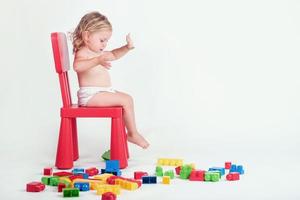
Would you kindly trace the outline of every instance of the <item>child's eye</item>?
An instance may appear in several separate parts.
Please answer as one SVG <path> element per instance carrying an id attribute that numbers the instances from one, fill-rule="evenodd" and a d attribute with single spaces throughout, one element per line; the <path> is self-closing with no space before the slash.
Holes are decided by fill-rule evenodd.
<path id="1" fill-rule="evenodd" d="M 104 40 L 100 40 L 100 42 L 104 42 Z"/>

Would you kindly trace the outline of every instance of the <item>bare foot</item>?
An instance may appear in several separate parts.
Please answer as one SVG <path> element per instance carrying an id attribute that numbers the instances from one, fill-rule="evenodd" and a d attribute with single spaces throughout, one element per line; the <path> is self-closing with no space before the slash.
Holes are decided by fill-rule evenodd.
<path id="1" fill-rule="evenodd" d="M 148 148 L 149 144 L 142 135 L 138 134 L 140 133 L 137 133 L 133 134 L 128 134 L 127 136 L 127 140 L 132 143 L 137 145 L 145 149 Z"/>

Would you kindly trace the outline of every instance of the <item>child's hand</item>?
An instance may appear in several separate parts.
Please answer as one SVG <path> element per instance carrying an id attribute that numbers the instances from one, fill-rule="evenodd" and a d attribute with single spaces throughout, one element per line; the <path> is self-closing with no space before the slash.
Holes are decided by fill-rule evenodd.
<path id="1" fill-rule="evenodd" d="M 127 44 L 127 48 L 130 50 L 134 48 L 134 46 L 132 40 L 130 36 L 130 34 L 127 34 L 126 38 Z"/>
<path id="2" fill-rule="evenodd" d="M 111 63 L 107 61 L 109 60 L 104 56 L 100 55 L 102 56 L 98 56 L 98 63 L 102 66 L 108 69 L 112 68 L 111 67 Z"/>

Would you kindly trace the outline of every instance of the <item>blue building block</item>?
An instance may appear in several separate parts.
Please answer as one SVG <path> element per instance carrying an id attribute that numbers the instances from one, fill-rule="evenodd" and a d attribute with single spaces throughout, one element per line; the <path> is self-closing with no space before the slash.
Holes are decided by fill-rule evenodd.
<path id="1" fill-rule="evenodd" d="M 237 172 L 240 174 L 244 174 L 244 170 L 242 165 L 238 165 L 236 171 Z"/>
<path id="2" fill-rule="evenodd" d="M 106 168 L 104 169 L 109 170 L 119 170 L 120 168 L 119 160 L 107 160 L 106 163 Z"/>
<path id="3" fill-rule="evenodd" d="M 237 166 L 234 164 L 232 164 L 230 170 L 229 169 L 230 174 L 232 172 L 237 172 Z"/>
<path id="4" fill-rule="evenodd" d="M 157 177 L 155 176 L 143 176 L 142 179 L 142 183 L 145 184 L 156 184 L 157 182 Z"/>
<path id="5" fill-rule="evenodd" d="M 89 191 L 90 186 L 89 183 L 85 182 L 78 182 L 74 184 L 74 188 L 77 188 L 81 191 Z"/>
<path id="6" fill-rule="evenodd" d="M 104 173 L 109 173 L 114 175 L 117 176 L 121 176 L 121 171 L 119 170 L 113 170 L 109 169 L 104 171 L 106 172 Z"/>
<path id="7" fill-rule="evenodd" d="M 84 169 L 82 168 L 74 168 L 72 171 L 73 175 L 74 174 L 84 173 Z"/>
<path id="8" fill-rule="evenodd" d="M 220 176 L 226 175 L 225 174 L 225 168 L 221 167 L 211 167 L 211 169 L 210 167 L 208 171 L 220 171 Z"/>

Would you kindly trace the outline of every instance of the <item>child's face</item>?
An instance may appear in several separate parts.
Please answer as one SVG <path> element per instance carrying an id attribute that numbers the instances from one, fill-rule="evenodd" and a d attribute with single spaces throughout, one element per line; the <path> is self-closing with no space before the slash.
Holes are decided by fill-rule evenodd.
<path id="1" fill-rule="evenodd" d="M 113 33 L 109 30 L 100 30 L 102 31 L 92 32 L 94 33 L 89 33 L 85 41 L 86 46 L 91 50 L 95 52 L 99 53 L 104 50 L 107 45 L 107 43 L 110 38 L 112 34 Z"/>

